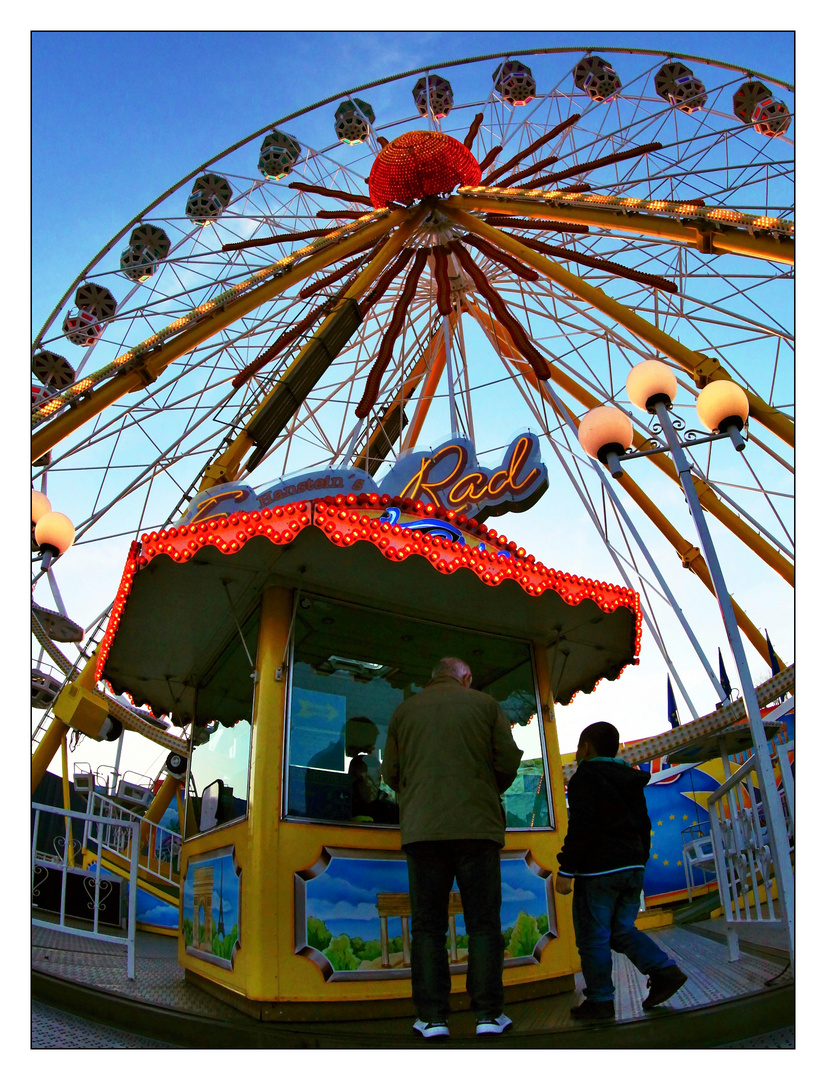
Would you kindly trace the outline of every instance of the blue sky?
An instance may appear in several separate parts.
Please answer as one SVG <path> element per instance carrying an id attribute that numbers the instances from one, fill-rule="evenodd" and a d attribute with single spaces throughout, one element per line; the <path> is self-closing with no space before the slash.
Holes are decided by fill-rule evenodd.
<path id="1" fill-rule="evenodd" d="M 663 49 L 745 65 L 786 82 L 794 82 L 794 34 L 761 32 L 589 31 L 579 32 L 489 31 L 475 32 L 160 32 L 35 32 L 32 41 L 32 187 L 33 321 L 38 329 L 76 273 L 137 212 L 199 164 L 257 129 L 334 94 L 420 66 L 519 48 L 603 45 Z"/>

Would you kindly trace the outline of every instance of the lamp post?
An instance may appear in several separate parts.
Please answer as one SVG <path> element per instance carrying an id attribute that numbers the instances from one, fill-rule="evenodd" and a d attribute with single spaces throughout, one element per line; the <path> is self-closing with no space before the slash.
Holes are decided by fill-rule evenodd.
<path id="1" fill-rule="evenodd" d="M 49 636 L 61 641 L 82 640 L 84 630 L 68 619 L 52 568 L 53 563 L 71 547 L 75 538 L 75 527 L 66 515 L 52 510 L 50 502 L 44 493 L 32 489 L 32 552 L 39 552 L 41 573 L 45 573 L 61 617 L 54 616 Z M 32 598 L 33 612 L 39 610 Z M 39 609 L 43 614 L 45 609 Z"/>
<path id="2" fill-rule="evenodd" d="M 42 558 L 41 567 L 47 571 L 52 562 L 72 546 L 75 536 L 74 526 L 66 515 L 52 510 L 50 502 L 44 494 L 33 489 L 32 496 L 33 549 L 40 551 Z"/>
<path id="3" fill-rule="evenodd" d="M 711 434 L 682 444 L 670 412 L 677 389 L 677 380 L 671 369 L 659 361 L 649 360 L 636 365 L 629 374 L 626 385 L 629 398 L 634 405 L 657 417 L 667 445 L 627 452 L 633 437 L 633 428 L 629 417 L 614 405 L 595 408 L 583 418 L 579 431 L 580 442 L 588 455 L 603 462 L 615 478 L 622 475 L 621 461 L 667 451 L 672 455 L 711 577 L 727 637 L 738 673 L 754 749 L 768 836 L 773 857 L 780 907 L 788 929 L 791 955 L 794 951 L 794 881 L 789 846 L 779 794 L 775 783 L 770 751 L 757 698 L 731 601 L 722 570 L 691 474 L 691 465 L 683 446 L 729 438 L 738 452 L 743 452 L 745 441 L 742 432 L 748 417 L 748 400 L 743 389 L 729 380 L 718 380 L 707 385 L 698 396 L 696 407 L 701 422 Z"/>

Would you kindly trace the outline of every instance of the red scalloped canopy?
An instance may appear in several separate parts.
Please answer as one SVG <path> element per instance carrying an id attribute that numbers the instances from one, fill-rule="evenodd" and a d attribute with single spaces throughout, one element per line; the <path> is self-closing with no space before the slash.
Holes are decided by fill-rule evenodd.
<path id="1" fill-rule="evenodd" d="M 237 687 L 250 679 L 246 648 L 254 655 L 258 607 L 265 588 L 275 585 L 364 605 L 366 620 L 378 611 L 532 642 L 547 649 L 555 701 L 566 705 L 577 692 L 591 692 L 601 679 L 616 679 L 626 665 L 637 663 L 642 625 L 638 596 L 633 590 L 550 569 L 500 534 L 460 515 L 439 513 L 431 506 L 373 494 L 342 496 L 231 515 L 147 534 L 132 547 L 100 651 L 96 676 L 107 680 L 116 693 L 129 692 L 136 703 L 147 703 L 158 716 L 173 711 L 180 721 L 237 718 Z M 390 506 L 397 510 L 397 522 L 380 520 Z M 239 622 L 249 639 L 245 649 L 237 632 Z M 455 539 L 424 530 L 441 527 Z"/>
<path id="2" fill-rule="evenodd" d="M 429 196 L 450 192 L 458 186 L 477 185 L 481 179 L 481 169 L 473 154 L 463 143 L 441 132 L 429 131 L 416 131 L 406 133 L 384 146 L 375 159 L 369 178 L 369 192 L 374 207 L 384 207 L 393 202 L 408 204 Z"/>

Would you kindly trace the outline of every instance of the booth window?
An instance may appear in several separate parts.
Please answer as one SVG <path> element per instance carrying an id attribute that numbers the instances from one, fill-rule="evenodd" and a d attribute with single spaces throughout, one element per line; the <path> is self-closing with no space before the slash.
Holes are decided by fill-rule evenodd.
<path id="1" fill-rule="evenodd" d="M 195 813 L 196 831 L 200 834 L 232 821 L 246 817 L 249 779 L 250 733 L 252 728 L 248 719 L 240 719 L 231 727 L 226 727 L 216 721 L 194 729 L 190 766 L 190 785 Z"/>
<path id="2" fill-rule="evenodd" d="M 242 642 L 240 634 L 233 635 L 213 666 L 203 677 L 198 686 L 198 705 L 201 718 L 192 727 L 187 789 L 193 812 L 187 812 L 188 825 L 187 836 L 205 832 L 246 817 L 248 808 L 251 732 L 254 685 L 249 657 L 255 655 L 260 613 L 257 608 L 244 622 Z"/>
<path id="3" fill-rule="evenodd" d="M 321 597 L 303 596 L 298 606 L 294 628 L 288 726 L 285 806 L 288 817 L 321 821 L 342 821 L 371 826 L 396 826 L 399 819 L 394 792 L 381 781 L 380 770 L 389 721 L 397 705 L 428 683 L 433 665 L 444 656 L 459 656 L 471 666 L 474 687 L 495 697 L 510 721 L 515 740 L 524 753 L 518 776 L 503 798 L 508 828 L 551 828 L 547 780 L 548 770 L 529 643 L 373 611 Z"/>

